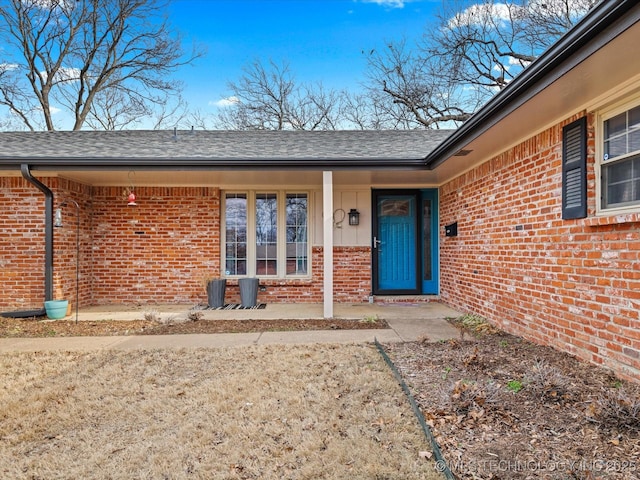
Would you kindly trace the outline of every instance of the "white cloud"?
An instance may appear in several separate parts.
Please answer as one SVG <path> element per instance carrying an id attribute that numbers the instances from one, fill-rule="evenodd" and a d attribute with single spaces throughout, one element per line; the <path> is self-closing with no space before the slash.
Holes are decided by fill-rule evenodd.
<path id="1" fill-rule="evenodd" d="M 528 66 L 531 62 L 518 59 L 508 55 L 507 59 L 506 64 L 497 64 L 492 67 L 492 70 L 498 72 L 507 71 L 507 72 L 511 70 L 511 67 L 521 67 L 523 68 Z"/>
<path id="2" fill-rule="evenodd" d="M 526 67 L 531 63 L 530 61 L 520 60 L 513 57 L 509 57 L 509 60 L 508 58 L 509 65 L 515 65 L 519 66 Z"/>
<path id="3" fill-rule="evenodd" d="M 240 101 L 237 97 L 233 96 L 225 98 L 224 98 L 214 102 L 210 100 L 209 104 L 210 106 L 214 106 L 222 108 L 231 106 L 236 104 Z"/>
<path id="4" fill-rule="evenodd" d="M 58 81 L 72 81 L 79 80 L 81 72 L 79 68 L 70 68 L 64 67 L 59 70 L 58 75 Z"/>
<path id="5" fill-rule="evenodd" d="M 592 2 L 589 0 L 530 0 L 527 5 L 528 9 L 550 17 L 562 17 L 566 16 L 568 11 L 572 19 L 576 20 L 586 14 L 592 6 Z"/>
<path id="6" fill-rule="evenodd" d="M 0 74 L 3 73 L 13 70 L 15 70 L 19 67 L 18 66 L 17 64 L 7 63 L 0 63 Z"/>
<path id="7" fill-rule="evenodd" d="M 54 8 L 61 8 L 67 10 L 69 10 L 75 7 L 76 0 L 21 0 L 29 6 L 34 6 L 44 10 L 51 10 Z"/>
<path id="8" fill-rule="evenodd" d="M 511 72 L 514 66 L 516 71 L 520 68 L 524 68 L 528 66 L 531 62 L 516 59 L 516 58 L 509 56 L 505 64 L 496 64 L 492 67 L 492 71 L 499 73 L 506 72 Z"/>
<path id="9" fill-rule="evenodd" d="M 374 3 L 383 6 L 391 8 L 403 8 L 410 0 L 359 0 L 365 3 Z"/>
<path id="10" fill-rule="evenodd" d="M 516 8 L 522 8 L 513 5 L 509 6 L 503 3 L 485 3 L 481 4 L 474 4 L 457 14 L 449 20 L 448 27 L 452 29 L 469 25 L 482 24 L 486 23 L 486 19 L 490 18 L 497 20 L 508 21 L 512 15 L 511 9 Z"/>
<path id="11" fill-rule="evenodd" d="M 68 67 L 61 67 L 58 71 L 56 75 L 54 80 L 57 82 L 64 82 L 75 81 L 79 80 L 80 76 L 80 69 L 76 68 Z M 41 74 L 44 79 L 47 79 L 48 73 L 43 71 Z"/>

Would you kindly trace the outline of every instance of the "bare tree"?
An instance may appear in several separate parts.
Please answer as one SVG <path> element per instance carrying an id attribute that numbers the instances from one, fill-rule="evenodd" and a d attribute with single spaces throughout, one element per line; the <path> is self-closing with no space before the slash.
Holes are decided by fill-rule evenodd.
<path id="1" fill-rule="evenodd" d="M 185 110 L 179 121 L 173 123 L 180 128 L 188 129 L 192 128 L 200 130 L 205 130 L 215 128 L 212 124 L 212 120 L 211 115 L 205 113 L 200 109 L 193 110 Z"/>
<path id="2" fill-rule="evenodd" d="M 423 39 L 412 48 L 408 48 L 405 41 L 392 42 L 384 52 L 371 52 L 368 56 L 368 83 L 371 96 L 384 95 L 422 127 L 432 128 L 442 125 L 458 125 L 463 122 L 494 94 L 507 85 L 525 68 L 587 13 L 600 0 L 522 0 L 502 1 L 484 0 L 474 3 L 453 0 L 444 3 L 436 24 L 429 27 Z"/>
<path id="3" fill-rule="evenodd" d="M 297 83 L 288 63 L 277 63 L 271 59 L 266 65 L 257 60 L 243 69 L 243 74 L 239 80 L 228 84 L 230 92 L 226 108 L 222 108 L 215 120 L 217 128 L 244 130 L 252 129 L 281 130 L 331 130 L 339 128 L 341 123 L 340 93 L 326 88 L 320 83 L 314 85 L 310 84 Z"/>
<path id="4" fill-rule="evenodd" d="M 341 120 L 341 111 L 340 104 L 342 99 L 340 93 L 330 89 L 328 91 L 321 83 L 311 86 L 305 85 L 298 91 L 294 101 L 290 106 L 289 121 L 294 129 L 307 130 L 335 130 L 340 128 Z"/>
<path id="5" fill-rule="evenodd" d="M 287 63 L 278 64 L 270 60 L 267 67 L 257 60 L 243 68 L 243 74 L 237 82 L 229 82 L 228 87 L 231 92 L 232 101 L 227 109 L 222 112 L 218 120 L 224 128 L 243 130 L 251 129 L 282 130 L 287 128 L 289 124 L 290 104 L 296 89 L 294 80 Z"/>
<path id="6" fill-rule="evenodd" d="M 571 28 L 590 10 L 597 4 L 604 0 L 530 0 L 526 5 L 526 14 L 523 19 L 523 36 L 536 52 L 547 48 Z"/>
<path id="7" fill-rule="evenodd" d="M 195 50 L 186 56 L 181 46 L 181 38 L 172 32 L 164 15 L 168 4 L 163 0 L 5 0 L 0 6 L 0 39 L 7 47 L 3 52 L 10 57 L 4 59 L 5 75 L 0 80 L 0 104 L 4 105 L 30 129 L 56 130 L 54 111 L 63 109 L 72 116 L 72 129 L 77 130 L 86 125 L 96 128 L 121 128 L 128 125 L 141 115 L 148 115 L 154 106 L 164 106 L 181 88 L 180 83 L 171 79 L 171 74 L 179 67 L 189 63 L 202 54 Z"/>
<path id="8" fill-rule="evenodd" d="M 143 118 L 151 115 L 152 111 L 151 105 L 141 102 L 139 98 L 135 96 L 127 96 L 122 91 L 115 89 L 106 89 L 96 93 L 93 100 L 89 113 L 86 118 L 85 124 L 89 127 L 96 130 L 120 130 L 136 124 Z"/>
<path id="9" fill-rule="evenodd" d="M 459 123 L 465 121 L 478 106 L 479 102 L 477 95 L 471 95 L 464 91 L 464 86 L 451 81 L 443 73 L 443 67 L 437 58 L 422 56 L 420 52 L 407 49 L 404 41 L 394 44 L 389 44 L 383 53 L 372 51 L 369 57 L 369 97 L 374 98 L 381 94 L 386 101 L 378 101 L 378 109 L 387 119 L 395 122 L 397 127 L 412 128 L 436 128 L 441 124 L 449 122 Z"/>

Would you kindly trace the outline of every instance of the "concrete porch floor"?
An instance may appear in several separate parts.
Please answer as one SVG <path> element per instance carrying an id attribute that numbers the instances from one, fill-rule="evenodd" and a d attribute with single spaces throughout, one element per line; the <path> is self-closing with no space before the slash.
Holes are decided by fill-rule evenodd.
<path id="1" fill-rule="evenodd" d="M 164 318 L 169 317 L 186 317 L 192 309 L 200 310 L 205 320 L 249 320 L 272 319 L 323 319 L 323 304 L 268 304 L 262 309 L 206 310 L 201 306 L 182 304 L 149 304 L 147 305 L 108 305 L 79 308 L 78 320 L 92 321 L 104 319 L 117 320 L 126 320 L 143 319 L 146 313 L 153 313 Z M 461 316 L 459 312 L 441 303 L 435 302 L 409 303 L 360 303 L 334 304 L 334 319 L 356 320 L 374 317 L 387 320 L 401 319 L 408 320 L 413 319 L 417 320 L 440 319 Z M 75 309 L 70 314 L 66 319 L 75 319 Z"/>

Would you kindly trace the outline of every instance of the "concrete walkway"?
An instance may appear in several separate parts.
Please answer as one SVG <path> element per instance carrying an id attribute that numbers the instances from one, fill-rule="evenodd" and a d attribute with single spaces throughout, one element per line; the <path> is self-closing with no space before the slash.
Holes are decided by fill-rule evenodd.
<path id="1" fill-rule="evenodd" d="M 104 349 L 148 349 L 208 347 L 212 348 L 249 345 L 328 343 L 354 343 L 373 342 L 376 338 L 380 343 L 424 340 L 437 341 L 458 337 L 459 333 L 445 318 L 458 317 L 460 313 L 442 304 L 433 302 L 412 304 L 340 304 L 335 307 L 336 322 L 342 319 L 364 320 L 374 318 L 386 319 L 390 329 L 332 330 L 212 334 L 162 335 L 91 337 L 0 338 L 0 353 L 65 350 L 70 351 L 86 351 Z M 268 305 L 264 310 L 202 310 L 203 320 L 240 319 L 303 319 L 322 318 L 322 305 Z M 142 319 L 145 313 L 151 312 L 158 317 L 175 319 L 188 315 L 191 307 L 182 305 L 156 305 L 152 307 L 131 307 L 115 306 L 93 307 L 81 310 L 78 315 L 79 321 L 118 320 Z M 66 319 L 75 319 L 75 313 Z"/>

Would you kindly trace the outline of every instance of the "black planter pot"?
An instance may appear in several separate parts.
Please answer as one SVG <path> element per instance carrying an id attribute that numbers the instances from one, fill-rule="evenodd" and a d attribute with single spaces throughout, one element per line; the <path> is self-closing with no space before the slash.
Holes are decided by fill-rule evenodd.
<path id="1" fill-rule="evenodd" d="M 226 279 L 216 279 L 214 280 L 210 280 L 207 284 L 208 306 L 212 308 L 218 308 L 224 306 L 225 302 L 224 301 L 226 286 Z"/>

